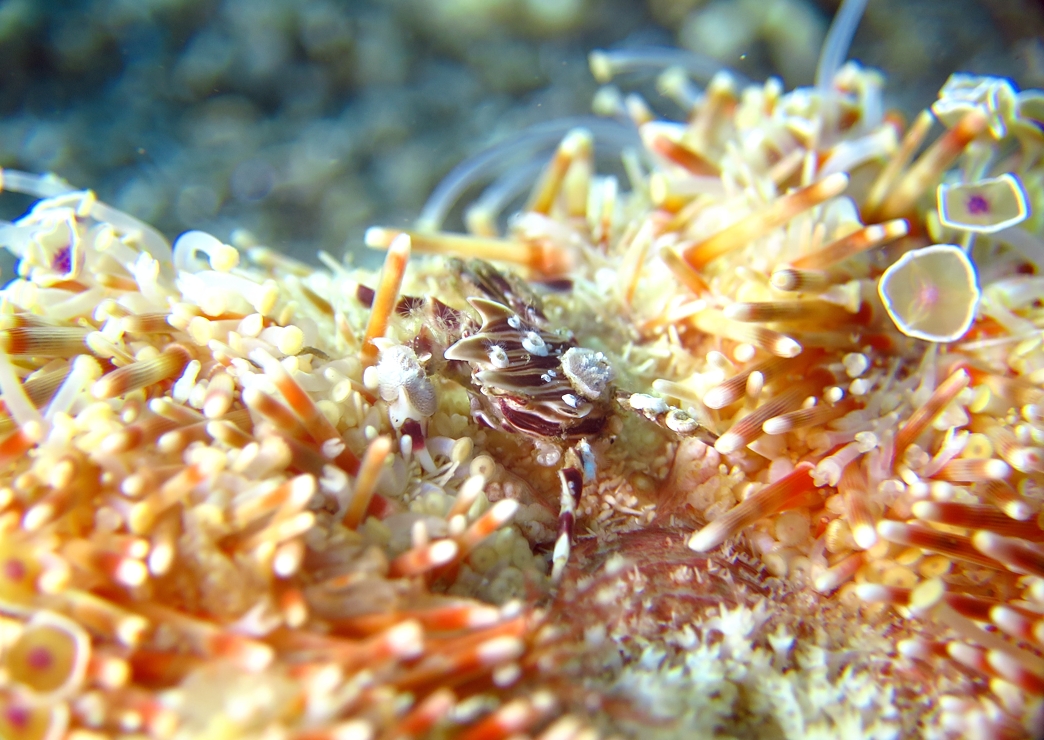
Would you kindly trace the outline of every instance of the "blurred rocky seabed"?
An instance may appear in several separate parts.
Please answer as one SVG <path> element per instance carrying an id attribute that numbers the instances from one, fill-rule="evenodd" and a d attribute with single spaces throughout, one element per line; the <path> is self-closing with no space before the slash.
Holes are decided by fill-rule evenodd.
<path id="1" fill-rule="evenodd" d="M 438 180 L 458 161 L 528 125 L 558 117 L 587 114 L 596 87 L 586 64 L 590 49 L 629 45 L 679 45 L 710 55 L 755 80 L 781 73 L 788 86 L 810 83 L 818 49 L 838 0 L 257 0 L 2 0 L 0 9 L 0 166 L 59 174 L 77 186 L 94 188 L 102 199 L 157 226 L 170 237 L 188 228 L 202 228 L 227 241 L 242 227 L 263 243 L 311 262 L 318 249 L 372 263 L 380 256 L 361 249 L 361 234 L 369 224 L 408 225 Z M 888 72 L 890 103 L 909 113 L 928 103 L 949 73 L 956 70 L 1011 76 L 1021 86 L 1044 86 L 1044 10 L 1033 0 L 871 0 L 851 56 Z M 634 80 L 653 105 L 670 116 L 680 113 L 649 84 Z M 0 214 L 11 219 L 28 201 L 6 194 Z"/>

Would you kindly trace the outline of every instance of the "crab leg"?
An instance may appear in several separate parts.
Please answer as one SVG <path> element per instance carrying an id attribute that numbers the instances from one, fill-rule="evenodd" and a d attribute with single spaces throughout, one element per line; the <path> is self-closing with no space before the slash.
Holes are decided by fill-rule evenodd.
<path id="1" fill-rule="evenodd" d="M 573 467 L 569 467 L 559 471 L 559 476 L 561 483 L 561 492 L 560 513 L 558 519 L 558 534 L 553 551 L 551 581 L 556 584 L 560 581 L 569 557 L 571 550 L 576 508 L 579 503 L 583 486 L 583 477 L 579 470 Z"/>

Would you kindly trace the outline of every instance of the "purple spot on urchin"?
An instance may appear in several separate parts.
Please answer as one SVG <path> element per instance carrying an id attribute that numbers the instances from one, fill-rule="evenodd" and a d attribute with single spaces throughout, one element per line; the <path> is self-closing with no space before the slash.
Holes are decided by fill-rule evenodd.
<path id="1" fill-rule="evenodd" d="M 52 261 L 52 269 L 56 272 L 63 274 L 68 274 L 71 270 L 72 264 L 71 251 L 70 247 L 63 247 L 57 251 Z"/>
<path id="2" fill-rule="evenodd" d="M 9 706 L 4 712 L 4 718 L 11 727 L 19 730 L 26 729 L 29 725 L 32 716 L 30 711 L 27 707 L 17 705 Z"/>
<path id="3" fill-rule="evenodd" d="M 975 215 L 980 215 L 989 213 L 990 209 L 990 202 L 981 194 L 977 193 L 972 195 L 968 198 L 966 206 L 969 213 Z"/>
<path id="4" fill-rule="evenodd" d="M 27 569 L 23 561 L 15 558 L 9 558 L 4 564 L 2 570 L 3 576 L 10 581 L 21 581 L 27 574 Z"/>
<path id="5" fill-rule="evenodd" d="M 917 297 L 919 306 L 923 309 L 930 309 L 936 305 L 941 297 L 938 285 L 928 283 L 920 286 Z"/>
<path id="6" fill-rule="evenodd" d="M 53 653 L 48 648 L 41 646 L 36 646 L 29 651 L 26 657 L 27 664 L 35 671 L 45 671 L 51 668 L 55 661 Z"/>

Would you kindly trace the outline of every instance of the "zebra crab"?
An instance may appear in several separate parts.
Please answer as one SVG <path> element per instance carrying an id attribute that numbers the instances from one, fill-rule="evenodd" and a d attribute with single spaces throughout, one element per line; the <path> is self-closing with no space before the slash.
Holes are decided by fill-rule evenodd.
<path id="1" fill-rule="evenodd" d="M 478 321 L 466 313 L 452 309 L 436 299 L 405 299 L 400 312 L 421 311 L 427 320 L 410 348 L 399 346 L 395 352 L 384 352 L 378 367 L 382 397 L 393 404 L 409 386 L 418 389 L 408 406 L 431 406 L 434 411 L 434 396 L 428 393 L 420 361 L 444 366 L 439 371 L 460 381 L 468 390 L 473 418 L 488 427 L 566 447 L 559 472 L 560 500 L 557 534 L 552 554 L 551 582 L 559 583 L 571 551 L 576 511 L 584 484 L 595 478 L 596 462 L 589 440 L 603 431 L 609 418 L 620 409 L 636 413 L 680 436 L 694 436 L 712 445 L 716 437 L 689 414 L 652 395 L 623 392 L 614 386 L 616 374 L 606 354 L 579 346 L 570 332 L 550 328 L 539 296 L 525 281 L 510 273 L 503 273 L 485 261 L 448 259 L 448 266 L 470 290 L 469 304 L 478 313 Z M 409 376 L 413 383 L 403 383 L 403 376 Z"/>

